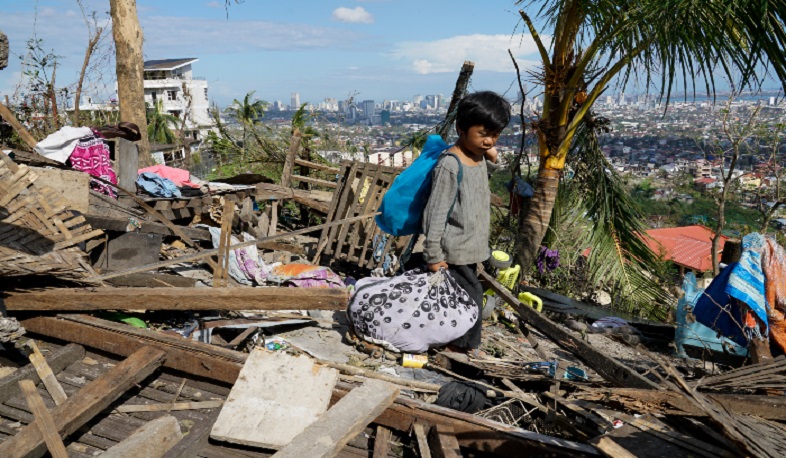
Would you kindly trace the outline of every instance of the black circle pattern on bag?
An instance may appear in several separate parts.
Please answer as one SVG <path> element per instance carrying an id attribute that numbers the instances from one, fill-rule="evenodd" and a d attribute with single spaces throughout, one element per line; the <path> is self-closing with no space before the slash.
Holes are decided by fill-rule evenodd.
<path id="1" fill-rule="evenodd" d="M 435 274 L 426 273 L 418 268 L 399 276 L 386 279 L 364 287 L 365 291 L 356 291 L 348 312 L 358 334 L 382 340 L 402 329 L 418 332 L 432 332 L 439 333 L 439 328 L 446 329 L 446 333 L 454 332 L 449 328 L 457 328 L 459 320 L 478 319 L 478 307 L 466 291 L 462 289 L 448 272 L 444 272 L 442 281 L 432 286 L 428 286 L 428 277 Z M 387 309 L 391 312 L 386 315 Z"/>

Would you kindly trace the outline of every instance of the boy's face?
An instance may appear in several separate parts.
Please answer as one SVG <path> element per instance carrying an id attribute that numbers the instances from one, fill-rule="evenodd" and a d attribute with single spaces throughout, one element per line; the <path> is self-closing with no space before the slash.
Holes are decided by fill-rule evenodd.
<path id="1" fill-rule="evenodd" d="M 482 155 L 495 146 L 500 136 L 501 131 L 493 131 L 481 125 L 471 126 L 466 132 L 460 132 L 460 140 L 464 148 L 477 155 Z"/>

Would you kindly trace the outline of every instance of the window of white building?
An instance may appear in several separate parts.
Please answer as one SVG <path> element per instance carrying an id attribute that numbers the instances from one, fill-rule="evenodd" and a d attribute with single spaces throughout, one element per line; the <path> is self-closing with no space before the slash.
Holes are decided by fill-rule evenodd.
<path id="1" fill-rule="evenodd" d="M 172 101 L 177 100 L 177 91 L 173 90 L 168 90 L 166 91 L 167 95 L 167 100 Z"/>

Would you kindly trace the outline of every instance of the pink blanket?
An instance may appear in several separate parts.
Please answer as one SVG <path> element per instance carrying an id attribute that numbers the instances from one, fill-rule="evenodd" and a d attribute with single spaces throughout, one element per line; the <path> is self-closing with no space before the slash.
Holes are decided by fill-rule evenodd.
<path id="1" fill-rule="evenodd" d="M 116 185 L 118 181 L 110 161 L 110 153 L 108 148 L 101 138 L 93 137 L 85 137 L 80 139 L 70 156 L 69 160 L 73 169 L 85 172 L 93 176 L 98 177 L 111 183 Z M 96 180 L 91 180 L 91 187 L 97 191 L 114 198 L 117 197 L 116 191 L 110 186 Z"/>
<path id="2" fill-rule="evenodd" d="M 159 164 L 157 165 L 138 170 L 138 174 L 149 172 L 154 173 L 164 178 L 167 178 L 174 182 L 177 187 L 188 186 L 198 188 L 199 186 L 191 182 L 190 181 L 190 172 L 186 170 L 167 166 L 165 165 Z"/>

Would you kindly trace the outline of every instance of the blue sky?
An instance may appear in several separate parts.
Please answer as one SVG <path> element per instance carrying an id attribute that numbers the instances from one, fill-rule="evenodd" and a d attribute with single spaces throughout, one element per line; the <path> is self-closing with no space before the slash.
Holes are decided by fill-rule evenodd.
<path id="1" fill-rule="evenodd" d="M 290 92 L 300 92 L 301 101 L 317 103 L 328 97 L 345 98 L 351 93 L 358 93 L 357 98 L 379 101 L 386 99 L 410 100 L 416 94 L 450 93 L 463 60 L 472 60 L 477 64 L 471 87 L 476 90 L 489 89 L 516 95 L 515 72 L 507 52 L 509 47 L 523 67 L 531 66 L 537 56 L 530 37 L 521 34 L 517 6 L 510 0 L 249 0 L 229 6 L 228 15 L 223 1 L 189 0 L 137 0 L 138 12 L 145 36 L 144 52 L 146 59 L 197 57 L 193 73 L 208 80 L 212 99 L 222 106 L 252 90 L 263 100 L 289 102 Z M 12 55 L 8 68 L 0 72 L 0 97 L 13 94 L 20 80 L 22 68 L 16 55 L 23 54 L 34 29 L 47 50 L 61 56 L 57 72 L 57 86 L 73 84 L 77 79 L 87 41 L 87 31 L 77 0 L 0 0 L 0 27 L 9 37 Z M 86 11 L 95 11 L 104 22 L 108 18 L 109 0 L 82 0 Z M 103 62 L 93 79 L 105 88 L 115 63 Z"/>

